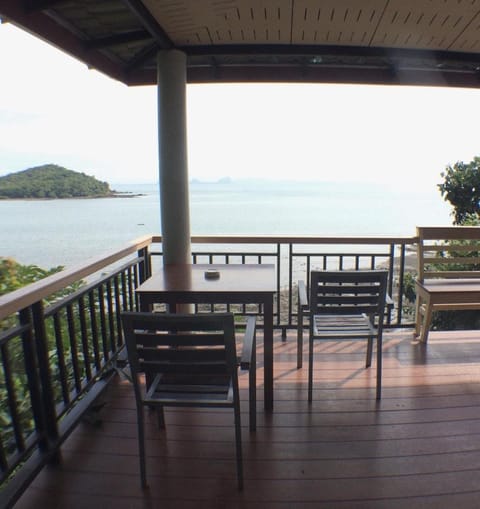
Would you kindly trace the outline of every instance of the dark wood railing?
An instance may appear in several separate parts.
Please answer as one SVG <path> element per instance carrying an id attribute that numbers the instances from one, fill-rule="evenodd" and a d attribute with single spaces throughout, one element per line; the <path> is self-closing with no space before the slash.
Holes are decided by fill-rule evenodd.
<path id="1" fill-rule="evenodd" d="M 152 240 L 150 236 L 133 243 L 123 249 L 78 267 L 63 271 L 0 298 L 0 412 L 0 466 L 2 489 L 0 496 L 0 507 L 11 507 L 19 496 L 46 462 L 57 461 L 60 446 L 101 393 L 115 372 L 116 360 L 123 346 L 119 317 L 120 311 L 136 309 L 135 288 L 150 275 L 148 248 Z"/>
<path id="2" fill-rule="evenodd" d="M 301 279 L 307 282 L 310 270 L 323 269 L 385 268 L 389 273 L 388 291 L 394 302 L 393 310 L 387 317 L 388 325 L 392 327 L 412 326 L 412 316 L 404 320 L 404 309 L 403 288 L 407 257 L 407 249 L 416 243 L 416 237 L 326 237 L 304 236 L 242 236 L 192 236 L 193 249 L 192 258 L 194 263 L 272 263 L 276 265 L 277 279 L 277 296 L 275 308 L 275 326 L 285 331 L 296 326 L 296 315 L 297 283 Z M 152 249 L 151 255 L 161 257 L 161 251 Z M 162 239 L 153 236 L 153 242 L 158 243 Z"/>
<path id="3" fill-rule="evenodd" d="M 59 460 L 60 446 L 96 400 L 118 369 L 118 360 L 124 346 L 119 316 L 122 311 L 138 309 L 134 289 L 161 266 L 161 236 L 146 236 L 121 249 L 51 276 L 0 298 L 0 480 L 1 484 L 0 507 L 11 507 L 45 463 Z M 283 331 L 296 325 L 296 281 L 306 279 L 309 271 L 315 268 L 386 268 L 389 272 L 389 292 L 395 299 L 395 311 L 391 321 L 392 326 L 412 325 L 403 320 L 402 287 L 407 247 L 415 242 L 415 238 L 355 237 L 344 238 L 324 237 L 308 237 L 196 236 L 191 238 L 193 244 L 192 263 L 272 263 L 276 266 L 277 290 L 275 313 L 275 326 Z"/>

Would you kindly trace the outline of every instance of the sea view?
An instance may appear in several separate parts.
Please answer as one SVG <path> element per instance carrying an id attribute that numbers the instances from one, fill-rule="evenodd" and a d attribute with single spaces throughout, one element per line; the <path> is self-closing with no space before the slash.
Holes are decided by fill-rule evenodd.
<path id="1" fill-rule="evenodd" d="M 191 205 L 191 234 L 251 234 L 340 235 L 414 235 L 416 225 L 451 225 L 450 208 L 435 188 L 424 191 L 376 186 L 369 183 L 296 182 L 257 180 L 234 181 L 211 183 L 194 182 L 190 183 Z M 60 265 L 69 266 L 81 263 L 93 257 L 121 246 L 128 242 L 145 234 L 160 233 L 160 217 L 158 188 L 157 184 L 143 185 L 111 184 L 112 189 L 143 194 L 139 197 L 31 201 L 23 200 L 0 200 L 0 257 L 11 257 L 22 263 L 39 265 L 44 268 Z"/>

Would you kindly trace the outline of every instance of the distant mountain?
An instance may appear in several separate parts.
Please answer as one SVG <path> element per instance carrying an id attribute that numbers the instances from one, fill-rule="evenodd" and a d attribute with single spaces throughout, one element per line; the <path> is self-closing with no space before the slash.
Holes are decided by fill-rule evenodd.
<path id="1" fill-rule="evenodd" d="M 210 179 L 204 180 L 196 178 L 192 178 L 190 181 L 191 184 L 229 184 L 233 182 L 232 178 L 227 176 L 226 177 L 222 177 L 217 179 L 218 180 L 208 180 Z"/>
<path id="2" fill-rule="evenodd" d="M 104 197 L 115 196 L 111 190 L 108 183 L 100 181 L 93 177 L 82 173 L 70 170 L 54 164 L 48 164 L 9 174 L 0 178 L 0 199 L 28 198 L 41 199 L 69 198 L 82 197 Z"/>

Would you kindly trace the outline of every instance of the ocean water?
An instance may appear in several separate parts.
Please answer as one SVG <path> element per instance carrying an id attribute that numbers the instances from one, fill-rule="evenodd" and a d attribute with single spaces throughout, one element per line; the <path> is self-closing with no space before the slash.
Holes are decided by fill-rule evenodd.
<path id="1" fill-rule="evenodd" d="M 423 191 L 404 190 L 359 183 L 340 183 L 261 181 L 233 181 L 214 183 L 191 182 L 190 186 L 191 228 L 193 234 L 229 234 L 356 235 L 414 235 L 416 225 L 451 225 L 450 207 L 444 202 L 436 189 Z M 59 265 L 70 266 L 119 247 L 145 234 L 160 233 L 160 217 L 158 187 L 153 185 L 111 185 L 116 190 L 144 194 L 138 197 L 124 198 L 49 200 L 44 201 L 10 200 L 0 201 L 0 257 L 12 257 L 22 263 L 35 264 L 47 268 Z"/>

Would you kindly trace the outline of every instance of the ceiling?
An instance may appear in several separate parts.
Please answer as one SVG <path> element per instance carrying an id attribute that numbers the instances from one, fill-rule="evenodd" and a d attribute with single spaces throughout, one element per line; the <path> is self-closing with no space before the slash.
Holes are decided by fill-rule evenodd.
<path id="1" fill-rule="evenodd" d="M 162 49 L 180 49 L 187 54 L 187 78 L 190 83 L 219 82 L 306 82 L 412 84 L 475 87 L 480 86 L 480 0 L 111 0 L 0 0 L 0 16 L 3 22 L 10 22 L 49 42 L 94 68 L 129 85 L 156 84 L 156 53 Z"/>

